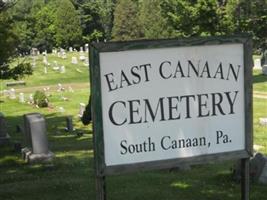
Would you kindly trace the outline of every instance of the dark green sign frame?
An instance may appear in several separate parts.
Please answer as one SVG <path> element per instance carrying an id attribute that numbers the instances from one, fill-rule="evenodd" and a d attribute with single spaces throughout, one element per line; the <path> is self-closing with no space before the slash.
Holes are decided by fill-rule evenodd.
<path id="1" fill-rule="evenodd" d="M 206 163 L 210 161 L 241 159 L 242 171 L 242 180 L 241 184 L 242 196 L 242 200 L 249 200 L 249 159 L 253 154 L 253 139 L 252 106 L 252 39 L 247 35 L 239 35 L 237 36 L 230 36 L 190 38 L 163 40 L 147 40 L 139 41 L 119 42 L 97 43 L 92 43 L 90 46 L 90 72 L 91 90 L 92 104 L 94 152 L 95 168 L 97 187 L 97 199 L 99 200 L 106 199 L 105 186 L 105 176 L 108 175 L 118 174 L 153 169 L 160 169 L 176 167 L 182 164 L 193 164 Z M 245 127 L 245 149 L 240 151 L 235 151 L 231 152 L 197 156 L 185 158 L 181 158 L 148 162 L 141 163 L 110 166 L 106 166 L 105 162 L 103 129 L 101 89 L 100 58 L 100 52 L 112 52 L 145 49 L 150 49 L 174 47 L 199 46 L 212 45 L 221 45 L 223 44 L 243 44 L 244 60 L 244 83 Z"/>

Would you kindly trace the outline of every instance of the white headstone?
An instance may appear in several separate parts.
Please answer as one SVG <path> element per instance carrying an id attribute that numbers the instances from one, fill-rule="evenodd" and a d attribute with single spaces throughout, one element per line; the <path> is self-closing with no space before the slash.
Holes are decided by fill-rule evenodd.
<path id="1" fill-rule="evenodd" d="M 9 98 L 12 99 L 16 99 L 15 89 L 13 88 L 12 87 L 9 91 Z"/>
<path id="2" fill-rule="evenodd" d="M 82 61 L 84 61 L 86 59 L 84 55 L 80 55 L 79 59 Z"/>
<path id="3" fill-rule="evenodd" d="M 78 64 L 78 62 L 77 57 L 72 57 L 72 59 L 71 63 L 74 64 Z"/>
<path id="4" fill-rule="evenodd" d="M 34 55 L 32 58 L 32 67 L 35 68 L 36 66 L 36 57 Z"/>
<path id="5" fill-rule="evenodd" d="M 259 118 L 259 121 L 260 125 L 265 126 L 267 126 L 267 118 Z"/>
<path id="6" fill-rule="evenodd" d="M 69 52 L 73 52 L 73 48 L 71 47 L 69 47 Z"/>
<path id="7" fill-rule="evenodd" d="M 259 59 L 255 59 L 254 62 L 254 69 L 261 69 L 261 60 L 258 58 Z"/>
<path id="8" fill-rule="evenodd" d="M 43 63 L 46 65 L 48 65 L 48 63 L 46 55 L 44 55 L 43 59 Z"/>
<path id="9" fill-rule="evenodd" d="M 63 113 L 64 111 L 65 113 L 65 109 L 63 107 L 59 107 L 59 112 Z"/>
<path id="10" fill-rule="evenodd" d="M 28 103 L 33 104 L 34 102 L 33 94 L 29 94 L 29 99 Z"/>
<path id="11" fill-rule="evenodd" d="M 80 52 L 83 52 L 83 47 L 80 47 Z"/>
<path id="12" fill-rule="evenodd" d="M 62 73 L 65 73 L 65 66 L 61 66 L 59 70 L 61 74 Z"/>
<path id="13" fill-rule="evenodd" d="M 21 103 L 25 103 L 24 94 L 25 93 L 19 93 L 19 102 Z"/>
<path id="14" fill-rule="evenodd" d="M 61 85 L 63 84 L 58 83 L 58 87 L 57 91 L 60 92 L 65 90 L 63 86 Z"/>
<path id="15" fill-rule="evenodd" d="M 85 50 L 88 54 L 89 50 L 89 44 L 85 44 Z"/>
<path id="16" fill-rule="evenodd" d="M 80 103 L 79 113 L 78 116 L 81 117 L 82 117 L 85 110 L 85 104 L 84 103 Z"/>
<path id="17" fill-rule="evenodd" d="M 44 66 L 44 73 L 47 74 L 47 68 L 48 67 Z"/>
<path id="18" fill-rule="evenodd" d="M 62 58 L 65 59 L 67 58 L 67 56 L 65 52 L 62 52 Z"/>
<path id="19" fill-rule="evenodd" d="M 70 85 L 68 88 L 68 91 L 73 93 L 74 91 L 72 87 Z"/>

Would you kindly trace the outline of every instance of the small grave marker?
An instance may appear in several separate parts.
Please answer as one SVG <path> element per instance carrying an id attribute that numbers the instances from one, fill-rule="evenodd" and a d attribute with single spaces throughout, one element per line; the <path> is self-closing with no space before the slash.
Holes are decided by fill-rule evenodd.
<path id="1" fill-rule="evenodd" d="M 82 117 L 85 110 L 85 106 L 87 106 L 83 103 L 78 104 L 80 105 L 79 110 L 78 116 L 81 118 Z"/>
<path id="2" fill-rule="evenodd" d="M 28 104 L 34 104 L 34 101 L 33 94 L 29 94 Z"/>
<path id="3" fill-rule="evenodd" d="M 260 125 L 265 126 L 267 126 L 267 118 L 259 118 L 259 121 Z"/>
<path id="4" fill-rule="evenodd" d="M 21 103 L 25 103 L 24 93 L 19 93 L 19 102 Z"/>
<path id="5" fill-rule="evenodd" d="M 254 60 L 254 69 L 261 69 L 261 60 L 257 58 L 257 59 Z"/>
<path id="6" fill-rule="evenodd" d="M 73 126 L 72 117 L 71 116 L 67 116 L 66 119 L 66 129 L 65 130 L 69 132 L 75 131 L 74 130 Z"/>
<path id="7" fill-rule="evenodd" d="M 48 70 L 46 66 L 44 66 L 44 74 L 47 74 L 48 72 Z"/>
<path id="8" fill-rule="evenodd" d="M 14 88 L 11 88 L 9 91 L 9 98 L 12 99 L 16 99 L 16 93 Z"/>
<path id="9" fill-rule="evenodd" d="M 74 64 L 78 64 L 78 62 L 77 57 L 72 57 L 71 63 Z"/>
<path id="10" fill-rule="evenodd" d="M 62 73 L 65 73 L 66 72 L 65 67 L 66 66 L 61 66 L 59 70 L 61 74 Z"/>

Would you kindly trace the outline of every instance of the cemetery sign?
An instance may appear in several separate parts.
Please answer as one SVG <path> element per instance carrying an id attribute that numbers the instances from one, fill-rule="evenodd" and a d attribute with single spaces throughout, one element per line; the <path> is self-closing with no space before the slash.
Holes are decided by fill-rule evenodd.
<path id="1" fill-rule="evenodd" d="M 230 37 L 215 37 L 187 39 L 143 41 L 100 43 L 95 43 L 90 46 L 90 57 L 92 104 L 94 135 L 94 145 L 96 168 L 96 172 L 98 176 L 134 171 L 142 169 L 168 168 L 177 166 L 181 163 L 198 163 L 222 159 L 245 159 L 250 157 L 252 153 L 252 105 L 251 71 L 252 67 L 251 56 L 251 40 L 245 36 L 234 36 Z"/>

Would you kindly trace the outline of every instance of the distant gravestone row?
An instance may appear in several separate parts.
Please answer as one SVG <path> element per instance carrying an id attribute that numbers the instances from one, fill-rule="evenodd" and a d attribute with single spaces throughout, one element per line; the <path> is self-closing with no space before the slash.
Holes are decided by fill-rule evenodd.
<path id="1" fill-rule="evenodd" d="M 88 55 L 89 49 L 89 44 L 85 44 L 84 48 L 83 46 L 80 47 L 79 56 L 79 60 L 82 61 L 85 66 L 88 66 L 89 64 L 89 59 L 87 53 Z M 67 59 L 67 54 L 64 48 L 59 48 L 59 50 L 55 49 L 52 50 L 52 53 L 60 58 L 65 59 Z M 47 55 L 47 51 L 45 51 L 42 53 L 43 57 L 44 70 L 43 71 L 45 75 L 46 73 L 47 75 L 50 64 L 48 61 Z M 36 59 L 38 59 L 38 57 L 35 57 L 41 53 L 35 48 L 33 48 L 31 52 L 32 58 L 32 67 L 35 68 L 36 66 Z M 58 66 L 58 65 L 57 61 L 54 61 L 54 64 L 52 68 L 53 70 L 58 71 L 61 73 L 65 73 L 66 71 L 66 70 L 65 66 Z M 77 65 L 78 64 L 78 60 L 77 57 L 73 56 L 71 58 L 71 64 Z M 69 52 L 73 52 L 73 51 L 77 52 L 77 50 L 75 48 L 71 47 L 68 48 Z"/>

